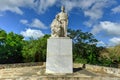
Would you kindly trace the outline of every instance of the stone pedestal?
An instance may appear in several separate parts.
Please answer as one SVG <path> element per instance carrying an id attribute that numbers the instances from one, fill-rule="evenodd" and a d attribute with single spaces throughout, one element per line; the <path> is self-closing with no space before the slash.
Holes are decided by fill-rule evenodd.
<path id="1" fill-rule="evenodd" d="M 47 45 L 47 52 L 46 67 L 46 73 L 72 73 L 73 71 L 73 67 L 72 52 L 72 39 L 66 38 L 50 38 L 49 40 L 48 38 Z"/>

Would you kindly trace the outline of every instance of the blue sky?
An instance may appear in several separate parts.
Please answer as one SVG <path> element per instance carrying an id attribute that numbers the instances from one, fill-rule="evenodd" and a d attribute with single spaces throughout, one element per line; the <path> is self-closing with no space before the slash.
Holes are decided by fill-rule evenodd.
<path id="1" fill-rule="evenodd" d="M 37 38 L 42 36 L 45 34 L 50 34 L 51 30 L 50 29 L 50 25 L 56 14 L 60 12 L 60 8 L 63 4 L 64 5 L 69 16 L 69 19 L 68 28 L 75 29 L 80 29 L 84 32 L 92 32 L 95 37 L 95 38 L 99 40 L 98 45 L 107 46 L 111 46 L 115 45 L 120 44 L 120 0 L 0 0 L 0 28 L 6 31 L 7 32 L 12 32 L 23 35 L 26 38 L 33 36 L 31 37 Z"/>

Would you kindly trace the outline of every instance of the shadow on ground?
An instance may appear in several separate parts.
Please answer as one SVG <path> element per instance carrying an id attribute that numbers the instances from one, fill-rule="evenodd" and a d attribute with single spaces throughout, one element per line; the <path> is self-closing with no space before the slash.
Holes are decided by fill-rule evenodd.
<path id="1" fill-rule="evenodd" d="M 77 72 L 83 69 L 79 67 L 80 68 L 73 68 L 73 72 Z"/>

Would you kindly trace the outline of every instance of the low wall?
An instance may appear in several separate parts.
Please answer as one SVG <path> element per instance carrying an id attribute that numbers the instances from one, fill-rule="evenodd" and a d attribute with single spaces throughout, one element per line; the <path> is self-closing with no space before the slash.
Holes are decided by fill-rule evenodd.
<path id="1" fill-rule="evenodd" d="M 120 76 L 120 69 L 118 68 L 114 68 L 101 66 L 94 65 L 86 64 L 84 65 L 85 69 L 90 70 L 95 72 L 99 72 L 108 73 L 116 76 Z M 0 64 L 0 69 L 9 68 L 23 67 L 30 66 L 43 66 L 44 64 L 44 67 L 46 63 L 44 62 L 33 62 L 31 63 L 23 63 L 9 64 Z M 77 68 L 78 67 L 83 67 L 83 64 L 79 63 L 74 63 L 74 65 L 73 66 Z"/>
<path id="2" fill-rule="evenodd" d="M 101 66 L 89 65 L 87 63 L 86 68 L 86 69 L 93 70 L 91 71 L 96 71 L 108 73 L 113 75 L 120 76 L 120 69 L 116 68 L 106 67 Z"/>
<path id="3" fill-rule="evenodd" d="M 40 66 L 44 64 L 43 62 L 32 62 L 30 63 L 22 63 L 10 64 L 0 64 L 0 69 L 9 68 L 24 67 L 31 66 Z"/>
<path id="4" fill-rule="evenodd" d="M 94 65 L 86 64 L 84 65 L 85 69 L 90 70 L 95 72 L 99 72 L 108 73 L 116 76 L 120 76 L 120 69 L 118 68 L 114 68 L 101 66 Z M 79 67 L 83 67 L 83 64 L 77 63 L 75 63 L 74 66 Z"/>

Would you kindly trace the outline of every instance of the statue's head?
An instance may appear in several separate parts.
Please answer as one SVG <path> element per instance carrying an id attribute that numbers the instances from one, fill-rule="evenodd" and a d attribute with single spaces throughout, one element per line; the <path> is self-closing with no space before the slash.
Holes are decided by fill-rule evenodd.
<path id="1" fill-rule="evenodd" d="M 63 6 L 61 6 L 61 11 L 64 12 L 65 12 L 65 7 Z"/>

